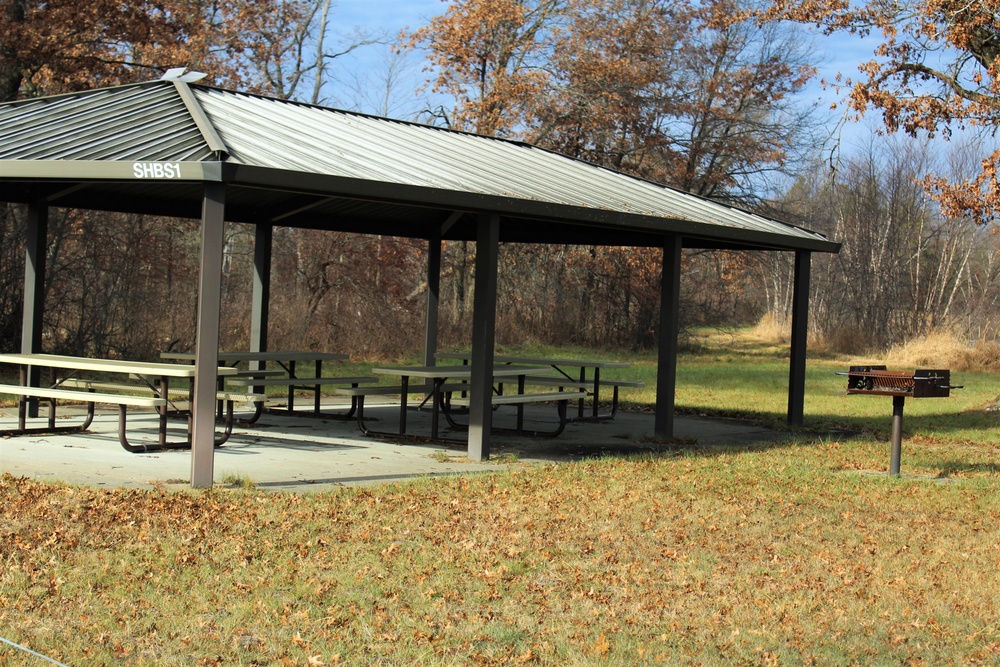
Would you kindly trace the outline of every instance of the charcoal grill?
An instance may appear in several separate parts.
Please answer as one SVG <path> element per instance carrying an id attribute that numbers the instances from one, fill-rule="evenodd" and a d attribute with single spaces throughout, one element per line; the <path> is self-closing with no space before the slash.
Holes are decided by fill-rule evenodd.
<path id="1" fill-rule="evenodd" d="M 903 408 L 906 398 L 949 397 L 951 389 L 962 388 L 950 383 L 950 371 L 943 369 L 919 369 L 911 372 L 905 371 L 890 371 L 881 365 L 867 365 L 865 366 L 851 366 L 848 372 L 839 374 L 848 376 L 847 394 L 889 396 L 893 397 L 893 418 L 891 446 L 890 474 L 897 477 L 900 473 Z"/>

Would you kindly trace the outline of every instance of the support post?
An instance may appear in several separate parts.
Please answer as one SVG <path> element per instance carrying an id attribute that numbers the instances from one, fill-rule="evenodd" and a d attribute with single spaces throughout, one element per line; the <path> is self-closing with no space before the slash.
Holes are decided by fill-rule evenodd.
<path id="1" fill-rule="evenodd" d="M 45 289 L 46 259 L 48 228 L 48 201 L 38 197 L 29 204 L 27 212 L 26 242 L 21 345 L 21 353 L 28 354 L 42 352 L 42 332 Z M 40 373 L 38 367 L 31 367 L 25 383 L 30 386 L 40 386 Z M 34 418 L 38 416 L 38 398 L 30 398 L 28 402 L 28 416 Z"/>
<path id="2" fill-rule="evenodd" d="M 664 239 L 662 267 L 656 396 L 654 434 L 658 438 L 670 439 L 674 437 L 674 418 L 679 327 L 680 276 L 682 241 L 679 235 L 667 235 Z"/>
<path id="3" fill-rule="evenodd" d="M 254 265 L 250 341 L 250 352 L 262 352 L 268 349 L 268 333 L 271 278 L 271 266 L 273 242 L 273 225 L 268 222 L 262 222 L 255 227 Z M 267 364 L 258 360 L 252 360 L 249 367 L 252 370 L 263 370 Z M 254 386 L 252 392 L 263 393 L 263 386 Z"/>
<path id="4" fill-rule="evenodd" d="M 441 231 L 437 231 L 428 243 L 427 290 L 425 325 L 424 366 L 434 366 L 437 348 L 439 315 L 440 279 L 442 248 Z"/>
<path id="5" fill-rule="evenodd" d="M 893 413 L 891 445 L 890 475 L 898 477 L 900 473 L 901 445 L 902 440 L 903 418 L 903 413 L 905 400 L 905 396 L 893 396 Z"/>
<path id="6" fill-rule="evenodd" d="M 201 250 L 195 355 L 195 380 L 192 403 L 192 426 L 191 439 L 192 459 L 191 484 L 193 488 L 211 487 L 214 479 L 214 442 L 216 390 L 220 331 L 221 289 L 224 241 L 225 201 L 225 186 L 220 183 L 205 183 L 201 232 Z"/>
<path id="7" fill-rule="evenodd" d="M 804 419 L 804 407 L 808 329 L 808 313 L 810 282 L 811 253 L 807 251 L 797 251 L 795 258 L 791 334 L 787 423 L 791 425 L 802 426 Z"/>
<path id="8" fill-rule="evenodd" d="M 476 461 L 489 459 L 490 454 L 490 441 L 492 422 L 492 384 L 496 315 L 500 219 L 498 214 L 480 214 L 477 226 L 471 364 L 468 451 L 469 458 Z"/>

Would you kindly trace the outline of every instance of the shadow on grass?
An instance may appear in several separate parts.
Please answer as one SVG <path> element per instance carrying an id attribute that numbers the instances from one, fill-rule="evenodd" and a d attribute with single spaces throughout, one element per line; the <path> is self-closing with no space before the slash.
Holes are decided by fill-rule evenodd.
<path id="1" fill-rule="evenodd" d="M 833 441 L 863 441 L 888 442 L 891 436 L 892 420 L 890 402 L 884 419 L 870 416 L 846 416 L 839 414 L 806 414 L 804 427 L 788 426 L 785 413 L 768 412 L 711 411 L 678 407 L 677 416 L 705 422 L 707 436 L 663 440 L 648 436 L 623 437 L 615 435 L 598 442 L 579 443 L 566 436 L 545 441 L 535 440 L 494 442 L 494 452 L 515 454 L 521 457 L 573 460 L 650 455 L 690 455 L 715 456 L 740 451 L 808 447 Z M 934 441 L 961 446 L 985 444 L 1000 446 L 995 439 L 979 441 L 969 433 L 993 432 L 999 416 L 982 411 L 967 411 L 943 415 L 904 415 L 903 440 L 918 439 L 924 443 Z M 988 473 L 1000 471 L 1000 465 L 970 464 L 960 461 L 939 463 L 946 471 L 979 471 Z M 713 425 L 723 422 L 734 427 L 731 436 L 713 434 Z"/>
<path id="2" fill-rule="evenodd" d="M 807 413 L 804 418 L 805 424 L 800 427 L 788 426 L 785 413 L 764 411 L 754 412 L 678 407 L 677 414 L 687 416 L 710 419 L 729 419 L 742 421 L 758 426 L 789 434 L 822 435 L 841 437 L 863 437 L 879 439 L 889 439 L 892 427 L 892 404 L 886 399 L 884 416 L 873 416 L 869 414 L 849 415 L 834 413 Z M 905 409 L 903 416 L 903 438 L 932 436 L 956 438 L 956 442 L 969 443 L 969 433 L 992 434 L 1000 424 L 1000 414 L 974 409 L 951 413 L 913 414 Z M 1000 444 L 995 436 L 983 440 Z"/>
<path id="3" fill-rule="evenodd" d="M 950 460 L 939 463 L 942 477 L 948 477 L 958 473 L 980 473 L 996 475 L 1000 473 L 1000 464 L 986 463 L 970 463 L 963 461 Z"/>

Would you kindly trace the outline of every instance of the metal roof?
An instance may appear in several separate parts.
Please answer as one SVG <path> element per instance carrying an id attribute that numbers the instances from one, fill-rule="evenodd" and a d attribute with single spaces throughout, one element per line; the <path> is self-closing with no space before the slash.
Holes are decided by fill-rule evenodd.
<path id="1" fill-rule="evenodd" d="M 41 187 L 54 205 L 188 216 L 200 215 L 201 182 L 226 181 L 228 220 L 423 237 L 442 231 L 445 238 L 474 238 L 475 213 L 496 212 L 502 216 L 501 240 L 620 245 L 660 245 L 664 233 L 680 233 L 689 247 L 796 249 L 836 252 L 840 247 L 820 234 L 522 143 L 180 82 L 157 81 L 0 105 L 0 199 L 23 202 Z"/>

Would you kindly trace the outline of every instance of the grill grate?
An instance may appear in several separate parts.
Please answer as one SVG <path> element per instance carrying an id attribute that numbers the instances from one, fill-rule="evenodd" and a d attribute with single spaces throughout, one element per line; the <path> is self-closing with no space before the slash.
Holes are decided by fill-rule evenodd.
<path id="1" fill-rule="evenodd" d="M 950 370 L 921 369 L 912 372 L 902 371 L 889 371 L 883 366 L 852 366 L 848 374 L 847 394 L 861 394 L 912 397 L 949 397 L 951 388 L 957 388 L 950 385 Z"/>
<path id="2" fill-rule="evenodd" d="M 900 371 L 888 371 L 885 366 L 851 366 L 849 372 L 837 374 L 848 376 L 847 394 L 856 394 L 893 396 L 893 424 L 891 442 L 890 475 L 898 476 L 900 469 L 903 413 L 903 409 L 906 397 L 949 397 L 951 388 L 962 388 L 950 384 L 950 370 L 940 370 L 919 369 L 912 372 Z"/>

